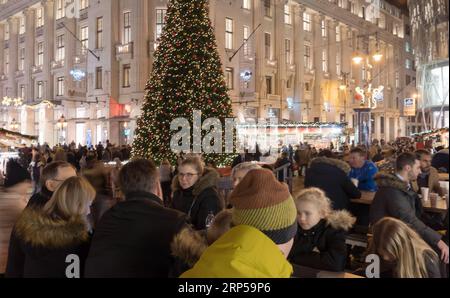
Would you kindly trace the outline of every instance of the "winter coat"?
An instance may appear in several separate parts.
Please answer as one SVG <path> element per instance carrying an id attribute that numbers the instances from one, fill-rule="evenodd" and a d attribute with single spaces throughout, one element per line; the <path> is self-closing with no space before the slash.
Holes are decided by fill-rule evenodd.
<path id="1" fill-rule="evenodd" d="M 351 167 L 346 163 L 340 160 L 323 157 L 319 157 L 312 160 L 309 167 L 306 171 L 305 183 L 305 188 L 310 187 L 316 187 L 323 190 L 333 203 L 333 208 L 336 210 L 348 209 L 351 199 L 361 198 L 361 192 L 357 189 L 348 176 Z"/>
<path id="2" fill-rule="evenodd" d="M 311 150 L 307 149 L 297 149 L 294 155 L 294 159 L 299 166 L 306 165 L 309 163 L 312 156 L 312 154 Z"/>
<path id="3" fill-rule="evenodd" d="M 150 193 L 142 192 L 128 193 L 125 201 L 117 204 L 105 213 L 96 228 L 87 260 L 85 276 L 89 278 L 145 278 L 160 277 L 165 278 L 169 277 L 175 262 L 170 250 L 171 244 L 175 237 L 186 225 L 186 218 L 182 213 L 164 207 L 160 198 Z"/>
<path id="4" fill-rule="evenodd" d="M 420 219 L 423 211 L 422 206 L 417 194 L 411 189 L 409 189 L 408 184 L 396 176 L 394 175 L 380 173 L 375 177 L 379 189 L 376 194 L 370 208 L 370 221 L 372 225 L 374 224 L 384 217 L 393 217 L 401 220 L 412 227 L 432 248 L 435 248 L 437 243 L 441 240 L 441 235 L 423 223 Z"/>
<path id="5" fill-rule="evenodd" d="M 433 167 L 431 167 L 430 170 L 428 177 L 428 188 L 430 189 L 430 193 L 435 192 L 433 193 L 437 193 L 442 196 L 446 194 L 445 193 L 440 186 L 439 174 L 437 170 Z M 413 181 L 412 183 L 412 187 L 414 191 L 420 193 L 420 189 L 417 181 Z"/>
<path id="6" fill-rule="evenodd" d="M 32 207 L 33 208 L 43 208 L 48 201 L 49 201 L 53 194 L 53 192 L 51 192 L 43 185 L 40 192 L 36 194 L 33 195 L 29 200 L 26 208 Z"/>
<path id="7" fill-rule="evenodd" d="M 377 186 L 375 182 L 374 178 L 378 171 L 378 169 L 374 163 L 370 161 L 365 161 L 365 162 L 362 168 L 352 168 L 349 174 L 350 179 L 351 178 L 358 179 L 359 183 L 358 187 L 360 190 L 373 192 L 377 191 Z"/>
<path id="8" fill-rule="evenodd" d="M 434 155 L 432 159 L 432 166 L 438 170 L 438 171 L 446 173 L 449 173 L 449 151 L 448 149 L 444 149 L 442 150 L 441 150 Z"/>
<path id="9" fill-rule="evenodd" d="M 188 215 L 192 224 L 196 230 L 201 230 L 206 228 L 205 224 L 207 216 L 211 213 L 215 215 L 223 209 L 223 203 L 219 196 L 217 189 L 217 186 L 219 175 L 216 170 L 207 167 L 204 174 L 191 188 L 183 190 L 180 186 L 178 179 L 178 176 L 175 176 L 172 183 L 172 189 L 174 192 L 171 207 Z"/>
<path id="10" fill-rule="evenodd" d="M 293 263 L 304 266 L 321 270 L 343 272 L 345 268 L 347 256 L 347 250 L 345 241 L 347 232 L 355 222 L 355 218 L 350 215 L 347 211 L 338 211 L 331 214 L 326 218 L 322 220 L 315 226 L 309 230 L 303 230 L 299 225 L 297 234 L 294 240 L 294 244 L 289 255 L 289 260 Z"/>
<path id="11" fill-rule="evenodd" d="M 11 235 L 7 265 L 5 276 L 13 278 L 66 278 L 66 268 L 71 264 L 65 262 L 68 255 L 78 255 L 80 262 L 80 273 L 83 273 L 83 267 L 89 247 L 89 242 L 90 238 L 86 221 L 81 218 L 69 221 L 65 221 L 58 219 L 54 219 L 43 213 L 41 209 L 27 208 L 22 214 L 16 224 Z"/>
<path id="12" fill-rule="evenodd" d="M 180 276 L 183 278 L 288 278 L 293 274 L 293 269 L 280 250 L 273 241 L 260 231 L 253 227 L 244 225 L 240 225 L 233 228 L 221 237 L 205 250 L 200 259 L 193 268 L 187 271 Z"/>

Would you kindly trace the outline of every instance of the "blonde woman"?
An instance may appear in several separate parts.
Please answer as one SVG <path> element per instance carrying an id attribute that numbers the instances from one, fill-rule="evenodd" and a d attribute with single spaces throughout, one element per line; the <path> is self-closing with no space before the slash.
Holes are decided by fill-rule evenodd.
<path id="1" fill-rule="evenodd" d="M 402 221 L 389 217 L 385 217 L 376 223 L 373 227 L 373 237 L 369 247 L 369 252 L 380 256 L 382 277 L 411 278 L 441 278 L 439 257 L 418 234 Z"/>
<path id="2" fill-rule="evenodd" d="M 257 169 L 262 169 L 260 168 L 262 167 L 255 163 L 251 162 L 246 162 L 236 165 L 232 170 L 231 176 L 233 183 L 233 187 L 236 187 L 240 182 L 247 174 L 249 171 Z"/>
<path id="3" fill-rule="evenodd" d="M 323 191 L 317 188 L 310 188 L 301 191 L 295 201 L 297 209 L 297 218 L 298 228 L 293 247 L 289 256 L 289 260 L 295 264 L 317 269 L 331 271 L 340 272 L 344 271 L 346 262 L 347 252 L 345 241 L 347 232 L 353 225 L 356 219 L 350 215 L 347 211 L 333 211 L 331 207 L 331 201 L 326 196 Z"/>
<path id="4" fill-rule="evenodd" d="M 78 255 L 82 267 L 87 255 L 90 239 L 87 216 L 90 211 L 90 206 L 95 196 L 95 190 L 83 177 L 71 177 L 64 181 L 57 189 L 43 208 L 27 208 L 22 214 L 16 224 L 11 236 L 6 273 L 6 277 L 25 278 L 65 278 L 67 265 L 66 258 L 70 255 Z M 83 268 L 79 268 L 78 273 L 83 272 Z"/>

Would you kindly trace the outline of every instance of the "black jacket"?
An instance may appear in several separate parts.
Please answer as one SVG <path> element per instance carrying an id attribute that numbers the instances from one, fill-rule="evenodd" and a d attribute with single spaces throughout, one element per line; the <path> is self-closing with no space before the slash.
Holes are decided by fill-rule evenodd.
<path id="1" fill-rule="evenodd" d="M 86 258 L 89 247 L 89 243 L 90 237 L 88 233 L 88 226 L 86 222 L 80 218 L 69 222 L 50 218 L 40 210 L 29 208 L 24 210 L 13 230 L 10 240 L 6 272 L 5 276 L 12 278 L 66 278 L 66 268 L 72 263 L 66 263 L 67 256 L 72 255 L 78 255 L 80 263 L 80 274 L 82 274 L 84 262 Z"/>
<path id="2" fill-rule="evenodd" d="M 164 207 L 160 198 L 150 193 L 138 192 L 128 194 L 126 200 L 117 204 L 106 212 L 103 216 L 95 230 L 86 264 L 85 277 L 90 278 L 148 278 L 157 277 L 168 278 L 174 264 L 174 260 L 171 254 L 170 246 L 175 237 L 186 224 L 186 217 L 179 212 Z"/>
<path id="3" fill-rule="evenodd" d="M 33 195 L 28 202 L 26 208 L 32 207 L 35 208 L 41 208 L 45 206 L 45 205 L 50 199 L 53 194 L 53 193 L 48 190 L 45 186 L 42 186 L 41 190 L 40 192 Z"/>
<path id="4" fill-rule="evenodd" d="M 417 195 L 412 189 L 408 189 L 408 184 L 404 182 L 394 175 L 380 173 L 375 178 L 377 184 L 379 188 L 371 205 L 370 210 L 370 221 L 372 225 L 374 224 L 384 217 L 391 217 L 399 219 L 412 227 L 431 247 L 436 248 L 437 242 L 441 240 L 440 234 L 433 230 L 422 222 L 420 219 L 422 212 L 422 206 L 420 200 Z"/>
<path id="5" fill-rule="evenodd" d="M 345 268 L 347 254 L 347 250 L 345 240 L 348 231 L 356 220 L 346 211 L 335 211 L 326 219 L 321 220 L 315 227 L 307 231 L 304 230 L 299 226 L 288 260 L 295 264 L 321 270 L 343 272 Z"/>
<path id="6" fill-rule="evenodd" d="M 312 160 L 309 167 L 306 171 L 305 183 L 305 188 L 310 187 L 316 187 L 323 190 L 333 203 L 333 209 L 338 210 L 349 209 L 350 199 L 360 198 L 362 193 L 357 189 L 348 176 L 351 167 L 343 161 L 324 157 L 319 157 Z"/>
<path id="7" fill-rule="evenodd" d="M 209 213 L 215 215 L 223 209 L 223 204 L 217 191 L 217 185 L 219 174 L 213 169 L 207 168 L 204 175 L 199 179 L 193 187 L 185 190 L 181 189 L 178 180 L 178 175 L 173 178 L 172 188 L 174 191 L 171 207 L 188 215 L 190 221 L 196 230 L 202 230 L 206 228 L 205 222 Z"/>

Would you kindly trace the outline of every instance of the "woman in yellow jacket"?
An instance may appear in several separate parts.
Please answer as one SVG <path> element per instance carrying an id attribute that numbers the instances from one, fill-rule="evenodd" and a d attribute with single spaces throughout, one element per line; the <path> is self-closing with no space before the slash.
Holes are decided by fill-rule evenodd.
<path id="1" fill-rule="evenodd" d="M 250 171 L 230 195 L 230 203 L 235 207 L 231 211 L 223 211 L 231 216 L 228 220 L 221 220 L 225 224 L 221 227 L 215 227 L 216 231 L 226 232 L 222 235 L 213 236 L 209 230 L 208 237 L 211 241 L 215 240 L 203 253 L 194 267 L 180 276 L 184 278 L 289 278 L 294 270 L 286 259 L 290 252 L 297 229 L 296 218 L 296 207 L 286 184 L 280 183 L 270 171 L 263 169 Z M 220 213 L 217 218 L 224 217 Z"/>

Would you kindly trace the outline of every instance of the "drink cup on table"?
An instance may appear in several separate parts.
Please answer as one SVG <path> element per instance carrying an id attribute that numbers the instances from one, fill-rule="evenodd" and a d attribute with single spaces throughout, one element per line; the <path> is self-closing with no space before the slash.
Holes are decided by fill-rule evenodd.
<path id="1" fill-rule="evenodd" d="M 359 180 L 354 178 L 351 178 L 352 183 L 356 186 L 354 187 L 358 187 L 359 184 Z"/>
<path id="2" fill-rule="evenodd" d="M 427 202 L 429 198 L 429 188 L 425 187 L 423 187 L 421 188 L 422 200 L 425 202 Z"/>
<path id="3" fill-rule="evenodd" d="M 429 196 L 430 201 L 430 205 L 432 208 L 436 208 L 437 206 L 437 202 L 439 198 L 439 195 L 436 193 L 430 193 Z"/>

